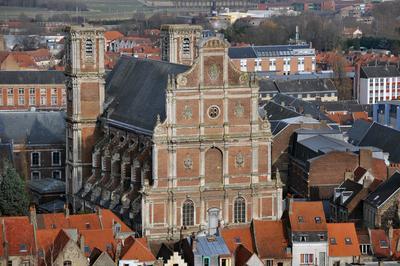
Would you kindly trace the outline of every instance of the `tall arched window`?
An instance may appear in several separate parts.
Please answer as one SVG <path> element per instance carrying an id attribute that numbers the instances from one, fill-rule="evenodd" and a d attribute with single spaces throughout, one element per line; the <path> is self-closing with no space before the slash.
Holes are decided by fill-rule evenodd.
<path id="1" fill-rule="evenodd" d="M 183 203 L 182 212 L 182 222 L 183 226 L 193 226 L 194 224 L 194 204 L 192 200 L 187 200 Z"/>
<path id="2" fill-rule="evenodd" d="M 243 197 L 239 197 L 235 199 L 234 206 L 234 223 L 245 223 L 246 219 L 246 205 L 245 200 Z"/>

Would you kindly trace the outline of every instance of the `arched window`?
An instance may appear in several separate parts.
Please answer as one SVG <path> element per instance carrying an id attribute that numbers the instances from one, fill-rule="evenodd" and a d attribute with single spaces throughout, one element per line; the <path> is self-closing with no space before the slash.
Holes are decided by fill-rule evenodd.
<path id="1" fill-rule="evenodd" d="M 239 197 L 235 199 L 234 206 L 234 223 L 244 223 L 246 220 L 246 205 L 245 200 L 243 197 Z"/>
<path id="2" fill-rule="evenodd" d="M 183 46 L 182 44 L 183 49 L 183 53 L 187 55 L 191 54 L 190 53 L 190 39 L 186 37 L 186 38 L 183 39 Z"/>
<path id="3" fill-rule="evenodd" d="M 63 264 L 63 266 L 72 266 L 72 262 L 70 261 L 64 261 Z"/>
<path id="4" fill-rule="evenodd" d="M 182 216 L 182 222 L 183 226 L 193 226 L 194 224 L 194 205 L 193 201 L 189 200 L 187 200 L 183 203 Z"/>
<path id="5" fill-rule="evenodd" d="M 92 56 L 93 54 L 93 41 L 91 39 L 87 39 L 85 43 L 85 52 L 86 56 Z"/>

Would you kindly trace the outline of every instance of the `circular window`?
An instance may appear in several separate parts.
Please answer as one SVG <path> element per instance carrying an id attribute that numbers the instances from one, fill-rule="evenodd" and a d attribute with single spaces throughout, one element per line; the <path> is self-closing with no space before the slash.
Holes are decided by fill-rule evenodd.
<path id="1" fill-rule="evenodd" d="M 208 115 L 211 119 L 215 119 L 219 116 L 220 112 L 220 110 L 218 106 L 214 105 L 213 105 L 209 107 L 208 110 Z"/>

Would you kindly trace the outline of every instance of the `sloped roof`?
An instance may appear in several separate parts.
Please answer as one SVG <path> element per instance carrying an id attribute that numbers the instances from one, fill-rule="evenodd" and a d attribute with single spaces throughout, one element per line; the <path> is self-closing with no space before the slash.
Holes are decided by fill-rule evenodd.
<path id="1" fill-rule="evenodd" d="M 362 66 L 360 70 L 360 77 L 363 78 L 378 78 L 383 77 L 381 78 L 388 77 L 400 77 L 400 72 L 397 68 L 397 66 L 390 65 L 386 66 L 387 65 L 383 66 L 377 65 L 379 66 Z"/>
<path id="2" fill-rule="evenodd" d="M 121 252 L 121 259 L 124 260 L 137 260 L 140 262 L 148 262 L 155 261 L 156 259 L 150 250 L 147 244 L 147 240 L 144 238 L 135 238 L 131 236 L 124 240 L 124 242 L 125 242 Z"/>
<path id="3" fill-rule="evenodd" d="M 377 207 L 381 206 L 384 202 L 388 199 L 399 189 L 400 189 L 400 174 L 399 172 L 395 172 L 389 179 L 379 185 L 377 189 L 368 196 L 365 201 L 374 206 Z"/>
<path id="4" fill-rule="evenodd" d="M 167 87 L 168 75 L 175 75 L 184 72 L 189 69 L 189 66 L 174 64 L 166 62 L 146 59 L 142 59 L 126 56 L 122 56 L 113 70 L 109 75 L 106 82 L 106 113 L 109 123 L 123 124 L 128 127 L 134 130 L 145 131 L 144 133 L 150 134 L 154 128 L 157 118 L 159 114 L 162 122 L 165 118 L 166 90 Z"/>
<path id="5" fill-rule="evenodd" d="M 308 45 L 266 45 L 264 46 L 259 46 L 237 47 L 233 47 L 229 48 L 228 54 L 230 58 L 234 59 L 247 58 L 272 57 L 292 56 L 296 54 L 295 50 L 302 49 L 308 49 L 311 47 Z"/>
<path id="6" fill-rule="evenodd" d="M 65 76 L 63 72 L 54 70 L 50 70 L 48 71 L 0 71 L 0 84 L 58 84 L 64 86 L 65 80 Z"/>
<path id="7" fill-rule="evenodd" d="M 369 234 L 371 242 L 373 252 L 376 257 L 387 257 L 390 255 L 389 244 L 389 240 L 384 230 L 382 229 L 369 229 Z"/>
<path id="8" fill-rule="evenodd" d="M 389 152 L 389 161 L 396 163 L 400 163 L 400 150 L 398 145 L 400 138 L 400 131 L 387 126 L 382 125 L 378 123 L 373 123 L 368 129 L 365 135 L 363 136 L 358 145 L 361 146 L 371 146 L 376 147 L 381 149 L 385 152 Z"/>
<path id="9" fill-rule="evenodd" d="M 48 249 L 51 248 L 54 243 L 56 237 L 59 233 L 61 229 L 44 229 L 40 230 L 37 230 L 36 233 L 38 248 L 46 252 L 47 252 Z"/>
<path id="10" fill-rule="evenodd" d="M 318 153 L 318 152 L 327 153 L 333 151 L 357 151 L 359 147 L 356 147 L 344 141 L 329 137 L 325 135 L 317 135 L 312 137 L 298 141 L 300 144 Z"/>
<path id="11" fill-rule="evenodd" d="M 227 255 L 231 254 L 223 238 L 219 236 L 199 236 L 193 241 L 197 241 L 195 254 L 197 255 L 208 256 L 212 256 Z"/>
<path id="12" fill-rule="evenodd" d="M 353 181 L 349 179 L 347 179 L 338 187 L 344 189 L 344 191 L 351 191 L 352 193 L 350 196 L 342 205 L 345 206 L 363 189 L 363 185 L 360 184 Z M 335 201 L 338 203 L 340 203 L 340 198 L 339 198 Z"/>
<path id="13" fill-rule="evenodd" d="M 33 254 L 35 254 L 35 250 L 36 250 L 34 238 L 33 227 L 26 215 L 21 217 L 4 217 L 4 222 L 5 238 L 4 240 L 8 242 L 8 256 L 23 256 Z"/>
<path id="14" fill-rule="evenodd" d="M 293 110 L 271 101 L 269 101 L 262 105 L 259 111 L 261 117 L 265 118 L 265 117 L 270 121 L 278 121 L 289 118 L 301 116 L 302 115 Z"/>
<path id="15" fill-rule="evenodd" d="M 328 230 L 329 252 L 329 256 L 337 257 L 341 257 L 360 256 L 360 250 L 357 236 L 355 228 L 354 223 L 328 223 L 327 226 Z"/>
<path id="16" fill-rule="evenodd" d="M 241 244 L 239 244 L 236 249 L 235 252 L 235 266 L 246 266 L 248 261 L 254 253 L 249 251 L 246 247 Z"/>
<path id="17" fill-rule="evenodd" d="M 80 230 L 80 234 L 84 237 L 85 249 L 85 255 L 88 257 L 92 251 L 96 248 L 102 251 L 104 251 L 112 254 L 115 251 L 117 243 L 114 237 L 113 230 L 111 229 L 100 229 L 98 230 Z"/>
<path id="18" fill-rule="evenodd" d="M 3 141 L 8 142 L 12 140 L 17 144 L 65 144 L 65 112 L 0 112 L 0 137 Z"/>
<path id="19" fill-rule="evenodd" d="M 286 253 L 286 249 L 288 246 L 288 241 L 286 237 L 285 232 L 284 226 L 282 221 L 271 221 L 253 220 L 253 232 L 255 247 L 257 253 L 261 259 L 272 258 L 286 258 L 292 256 Z"/>
<path id="20" fill-rule="evenodd" d="M 104 34 L 105 39 L 108 40 L 113 40 L 118 39 L 125 36 L 120 32 L 118 31 L 106 31 Z"/>
<path id="21" fill-rule="evenodd" d="M 244 247 L 251 252 L 254 252 L 253 242 L 252 237 L 251 230 L 249 226 L 245 226 L 247 227 L 229 228 L 224 228 L 221 232 L 221 234 L 226 244 L 232 255 L 239 245 L 245 246 Z"/>
<path id="22" fill-rule="evenodd" d="M 310 232 L 317 231 L 322 232 L 327 230 L 325 215 L 322 202 L 320 201 L 291 201 L 289 208 L 289 217 L 291 229 L 294 232 Z M 319 216 L 320 222 L 315 219 Z"/>
<path id="23" fill-rule="evenodd" d="M 64 249 L 67 244 L 70 240 L 70 238 L 67 233 L 63 230 L 60 230 L 55 239 L 52 247 L 52 251 L 46 251 L 45 254 L 46 255 L 45 259 L 47 263 L 47 264 L 44 265 L 51 265 L 52 263 L 52 261 L 54 261 Z"/>
<path id="24" fill-rule="evenodd" d="M 30 189 L 37 192 L 41 194 L 48 193 L 61 193 L 65 192 L 65 182 L 52 178 L 45 178 L 37 180 L 32 180 L 28 181 L 28 185 L 29 189 Z"/>
<path id="25" fill-rule="evenodd" d="M 298 80 L 276 80 L 275 82 L 276 86 L 280 93 L 297 93 L 318 92 L 338 92 L 336 87 L 331 79 L 300 79 Z"/>
<path id="26" fill-rule="evenodd" d="M 349 142 L 353 144 L 354 145 L 358 145 L 368 130 L 372 123 L 364 120 L 355 120 L 352 127 L 349 129 L 347 133 L 349 137 Z"/>

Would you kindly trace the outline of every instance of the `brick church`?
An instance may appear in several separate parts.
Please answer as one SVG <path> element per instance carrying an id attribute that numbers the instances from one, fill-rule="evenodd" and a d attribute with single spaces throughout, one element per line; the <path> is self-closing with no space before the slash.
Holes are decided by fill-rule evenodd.
<path id="1" fill-rule="evenodd" d="M 104 207 L 112 210 L 151 239 L 177 239 L 180 235 L 195 232 L 215 233 L 219 226 L 248 223 L 253 219 L 278 220 L 282 213 L 282 184 L 271 175 L 271 154 L 272 136 L 269 121 L 260 118 L 258 104 L 259 86 L 255 77 L 237 70 L 227 56 L 229 45 L 225 40 L 215 37 L 201 39 L 198 27 L 170 25 L 162 28 L 163 58 L 173 62 L 159 61 L 123 56 L 106 79 L 103 66 L 104 40 L 102 29 L 88 26 L 74 26 L 67 28 L 66 48 L 67 108 L 67 186 L 70 202 L 75 209 Z"/>

